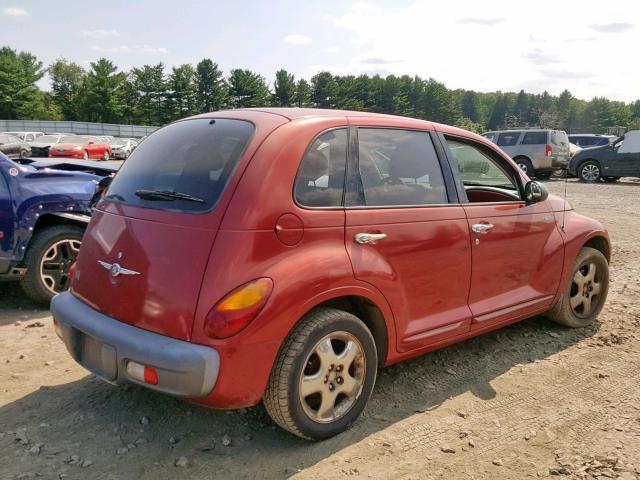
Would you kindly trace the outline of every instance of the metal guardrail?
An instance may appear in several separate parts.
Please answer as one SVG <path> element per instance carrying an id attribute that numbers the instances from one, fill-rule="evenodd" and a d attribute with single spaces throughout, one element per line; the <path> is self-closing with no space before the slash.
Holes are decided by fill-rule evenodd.
<path id="1" fill-rule="evenodd" d="M 85 134 L 96 135 L 100 136 L 107 135 L 118 137 L 140 137 L 148 135 L 160 127 L 154 126 L 125 125 L 84 122 L 68 121 L 15 120 L 0 120 L 0 131 L 10 132 L 11 131 L 28 131 Z"/>

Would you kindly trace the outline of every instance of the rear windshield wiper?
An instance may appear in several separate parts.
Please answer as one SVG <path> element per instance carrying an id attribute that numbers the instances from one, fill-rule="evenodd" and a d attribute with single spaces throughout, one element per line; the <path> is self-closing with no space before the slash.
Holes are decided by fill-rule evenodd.
<path id="1" fill-rule="evenodd" d="M 135 195 L 143 199 L 148 200 L 158 200 L 171 201 L 176 199 L 189 201 L 201 203 L 205 203 L 204 199 L 184 193 L 172 191 L 164 190 L 148 190 L 142 189 L 135 191 Z"/>

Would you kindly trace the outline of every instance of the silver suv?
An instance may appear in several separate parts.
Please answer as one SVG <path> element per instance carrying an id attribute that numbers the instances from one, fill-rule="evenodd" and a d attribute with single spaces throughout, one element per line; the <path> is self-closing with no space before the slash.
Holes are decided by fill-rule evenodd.
<path id="1" fill-rule="evenodd" d="M 518 165 L 528 176 L 543 179 L 548 179 L 556 169 L 566 169 L 570 156 L 568 135 L 563 131 L 547 129 L 520 129 L 516 130 L 510 130 L 492 131 L 481 134 L 496 144 L 515 161 Z"/>

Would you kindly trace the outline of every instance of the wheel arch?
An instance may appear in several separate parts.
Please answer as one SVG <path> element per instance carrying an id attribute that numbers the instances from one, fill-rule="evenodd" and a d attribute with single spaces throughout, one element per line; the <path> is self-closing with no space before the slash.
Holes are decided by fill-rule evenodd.
<path id="1" fill-rule="evenodd" d="M 33 226 L 33 233 L 34 235 L 39 231 L 52 226 L 65 225 L 71 225 L 80 227 L 84 229 L 87 226 L 89 217 L 82 214 L 66 213 L 62 214 L 52 213 L 47 213 L 38 217 L 38 218 Z M 82 218 L 86 216 L 86 221 Z"/>
<path id="2" fill-rule="evenodd" d="M 605 237 L 598 235 L 592 237 L 585 242 L 582 247 L 588 247 L 593 248 L 601 252 L 605 257 L 608 263 L 610 263 L 611 253 L 611 248 L 609 242 Z"/>

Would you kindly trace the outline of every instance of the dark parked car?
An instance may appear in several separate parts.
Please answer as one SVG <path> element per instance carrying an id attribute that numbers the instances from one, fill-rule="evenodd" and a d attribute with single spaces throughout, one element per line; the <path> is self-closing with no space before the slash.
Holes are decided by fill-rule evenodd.
<path id="1" fill-rule="evenodd" d="M 640 130 L 634 130 L 626 133 L 621 137 L 609 144 L 602 146 L 584 149 L 574 155 L 571 160 L 568 169 L 571 174 L 586 182 L 596 182 L 602 179 L 607 182 L 614 182 L 623 177 L 640 177 Z"/>
<path id="2" fill-rule="evenodd" d="M 609 136 L 597 134 L 569 134 L 569 142 L 582 148 L 588 148 L 598 146 L 604 146 L 609 145 L 611 141 L 615 140 L 616 136 Z"/>
<path id="3" fill-rule="evenodd" d="M 601 311 L 607 294 L 610 247 L 606 231 L 600 223 L 577 213 L 562 199 L 548 195 L 544 185 L 529 179 L 507 155 L 483 137 L 461 129 L 410 118 L 345 111 L 263 108 L 210 113 L 173 123 L 152 133 L 123 165 L 94 211 L 80 250 L 70 290 L 54 297 L 51 306 L 56 331 L 74 359 L 98 376 L 112 383 L 131 382 L 211 407 L 241 408 L 262 402 L 276 423 L 302 438 L 323 439 L 344 431 L 359 417 L 373 391 L 377 369 L 541 313 L 568 327 L 589 326 Z"/>
<path id="4" fill-rule="evenodd" d="M 86 172 L 61 170 L 66 167 L 80 170 L 79 166 L 57 164 L 53 161 L 36 162 L 21 166 L 0 153 L 0 281 L 19 280 L 25 293 L 35 301 L 46 303 L 56 294 L 67 288 L 69 283 L 69 269 L 78 253 L 82 236 L 91 212 L 91 201 L 95 193 L 98 182 L 111 172 L 109 168 L 94 170 L 85 165 Z"/>
<path id="5" fill-rule="evenodd" d="M 37 138 L 33 141 L 29 143 L 31 150 L 31 156 L 36 157 L 49 157 L 49 150 L 52 145 L 59 143 L 64 136 L 63 134 L 46 134 Z"/>
<path id="6" fill-rule="evenodd" d="M 31 147 L 26 143 L 17 137 L 6 132 L 5 134 L 0 134 L 0 152 L 11 158 L 25 158 L 31 155 Z"/>

